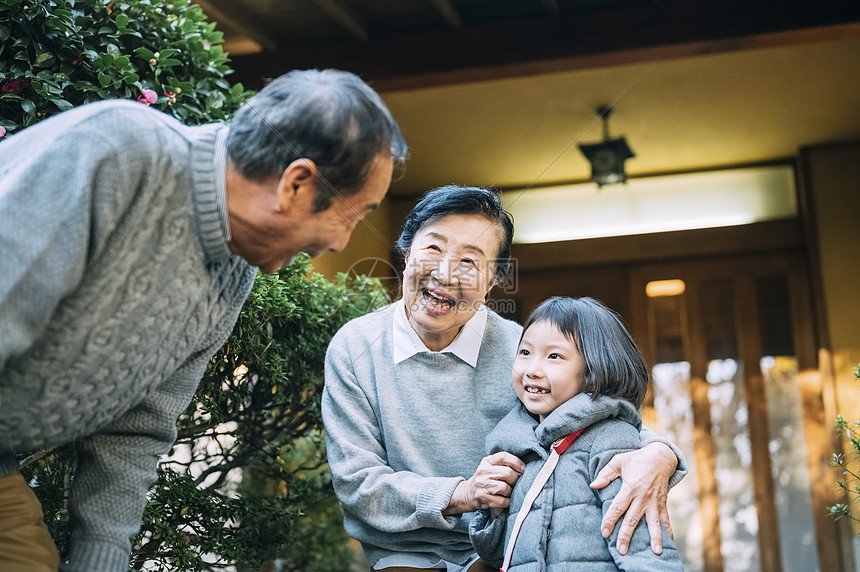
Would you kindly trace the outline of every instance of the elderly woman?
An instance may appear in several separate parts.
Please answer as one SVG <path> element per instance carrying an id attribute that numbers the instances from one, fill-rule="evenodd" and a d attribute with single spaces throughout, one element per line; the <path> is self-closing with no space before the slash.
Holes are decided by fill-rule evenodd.
<path id="1" fill-rule="evenodd" d="M 469 524 L 477 509 L 508 507 L 511 490 L 525 466 L 516 456 L 501 452 L 484 458 L 484 439 L 515 403 L 511 369 L 522 328 L 484 306 L 490 290 L 507 276 L 514 224 L 494 193 L 485 189 L 448 186 L 428 192 L 408 215 L 397 245 L 405 257 L 402 299 L 380 310 L 347 323 L 336 335 L 328 348 L 322 410 L 326 431 L 329 463 L 337 495 L 343 507 L 346 532 L 361 543 L 372 570 L 490 570 L 477 557 L 468 537 Z M 623 474 L 624 485 L 601 525 L 606 537 L 626 510 L 617 543 L 623 555 L 638 521 L 644 513 L 655 553 L 662 551 L 660 523 L 671 533 L 666 506 L 666 491 L 686 472 L 680 453 L 647 429 L 642 435 L 643 449 L 615 457 L 591 486 L 602 487 Z"/>

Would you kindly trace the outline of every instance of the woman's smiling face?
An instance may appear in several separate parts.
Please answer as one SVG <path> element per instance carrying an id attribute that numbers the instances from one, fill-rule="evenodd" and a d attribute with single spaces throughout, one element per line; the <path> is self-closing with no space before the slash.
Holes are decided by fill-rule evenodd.
<path id="1" fill-rule="evenodd" d="M 458 334 L 463 325 L 475 314 L 496 282 L 494 276 L 501 234 L 499 225 L 480 215 L 452 214 L 428 223 L 419 229 L 406 256 L 406 266 L 404 271 L 403 296 L 409 323 L 429 350 L 438 351 L 450 344 Z"/>

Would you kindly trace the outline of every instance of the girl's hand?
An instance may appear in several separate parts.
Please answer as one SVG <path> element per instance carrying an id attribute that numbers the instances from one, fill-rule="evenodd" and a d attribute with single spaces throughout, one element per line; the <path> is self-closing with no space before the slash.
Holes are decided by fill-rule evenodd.
<path id="1" fill-rule="evenodd" d="M 473 476 L 467 480 L 459 483 L 455 489 L 448 507 L 443 511 L 443 515 L 457 514 L 475 511 L 479 509 L 507 508 L 510 503 L 510 496 L 514 485 L 525 468 L 524 463 L 514 455 L 504 452 L 498 452 L 483 459 Z"/>
<path id="2" fill-rule="evenodd" d="M 590 486 L 596 489 L 605 487 L 616 478 L 621 477 L 624 483 L 605 514 L 601 525 L 603 537 L 609 537 L 620 517 L 624 514 L 617 540 L 617 549 L 620 554 L 626 554 L 636 525 L 644 514 L 651 539 L 651 546 L 654 553 L 658 555 L 662 554 L 662 535 L 660 523 L 662 523 L 670 537 L 674 539 L 667 508 L 668 482 L 677 465 L 677 458 L 670 448 L 661 443 L 652 443 L 639 450 L 616 455 L 598 474 Z"/>

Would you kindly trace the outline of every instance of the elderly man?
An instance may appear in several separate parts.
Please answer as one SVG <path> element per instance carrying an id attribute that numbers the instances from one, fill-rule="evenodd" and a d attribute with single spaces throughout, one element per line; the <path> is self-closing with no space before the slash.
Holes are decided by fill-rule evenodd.
<path id="1" fill-rule="evenodd" d="M 381 202 L 389 186 L 394 162 L 405 159 L 406 147 L 399 129 L 378 95 L 357 77 L 344 71 L 293 71 L 272 82 L 238 112 L 232 123 L 187 127 L 168 116 L 134 102 L 112 101 L 87 105 L 46 120 L 0 143 L 0 518 L 0 569 L 8 572 L 57 570 L 60 558 L 41 519 L 40 505 L 18 472 L 15 453 L 75 441 L 79 459 L 68 502 L 73 527 L 66 571 L 127 571 L 131 536 L 138 530 L 147 488 L 154 482 L 156 462 L 175 440 L 175 420 L 191 399 L 210 356 L 227 340 L 258 269 L 274 273 L 301 250 L 314 255 L 344 248 L 355 225 Z"/>

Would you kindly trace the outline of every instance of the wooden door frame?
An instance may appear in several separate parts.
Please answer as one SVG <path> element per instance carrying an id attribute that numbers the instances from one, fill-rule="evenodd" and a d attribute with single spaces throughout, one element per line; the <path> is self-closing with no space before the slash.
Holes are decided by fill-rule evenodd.
<path id="1" fill-rule="evenodd" d="M 648 305 L 644 285 L 653 280 L 680 278 L 688 283 L 688 288 L 684 295 L 687 307 L 701 312 L 700 285 L 709 278 L 741 275 L 735 313 L 756 319 L 757 306 L 753 281 L 755 277 L 782 272 L 788 277 L 795 350 L 798 363 L 798 383 L 800 387 L 812 506 L 820 571 L 853 571 L 853 562 L 848 562 L 840 553 L 840 525 L 827 515 L 826 507 L 833 502 L 832 489 L 839 476 L 828 461 L 832 456 L 832 438 L 827 438 L 833 420 L 826 419 L 823 397 L 823 377 L 819 371 L 808 280 L 803 255 L 794 250 L 782 253 L 714 257 L 706 260 L 685 259 L 672 262 L 646 263 L 630 266 L 630 329 L 635 339 L 641 344 L 647 363 L 654 364 L 656 353 L 653 333 L 649 331 Z M 760 342 L 741 331 L 740 320 L 736 320 L 739 332 L 739 357 L 743 362 L 744 382 L 749 410 L 751 446 L 756 452 L 752 469 L 757 510 L 759 517 L 759 541 L 761 568 L 763 572 L 778 572 L 782 569 L 768 445 L 767 411 L 763 384 L 756 356 L 761 356 Z M 707 453 L 696 457 L 703 530 L 710 532 L 702 538 L 706 572 L 714 572 L 723 569 L 719 535 L 709 533 L 718 531 L 718 505 L 707 499 L 716 499 L 716 480 L 713 467 L 714 445 L 710 433 L 710 421 L 705 374 L 706 355 L 701 322 L 689 323 L 683 320 L 685 338 L 691 341 L 684 349 L 691 363 L 691 393 L 696 431 L 696 449 Z"/>

